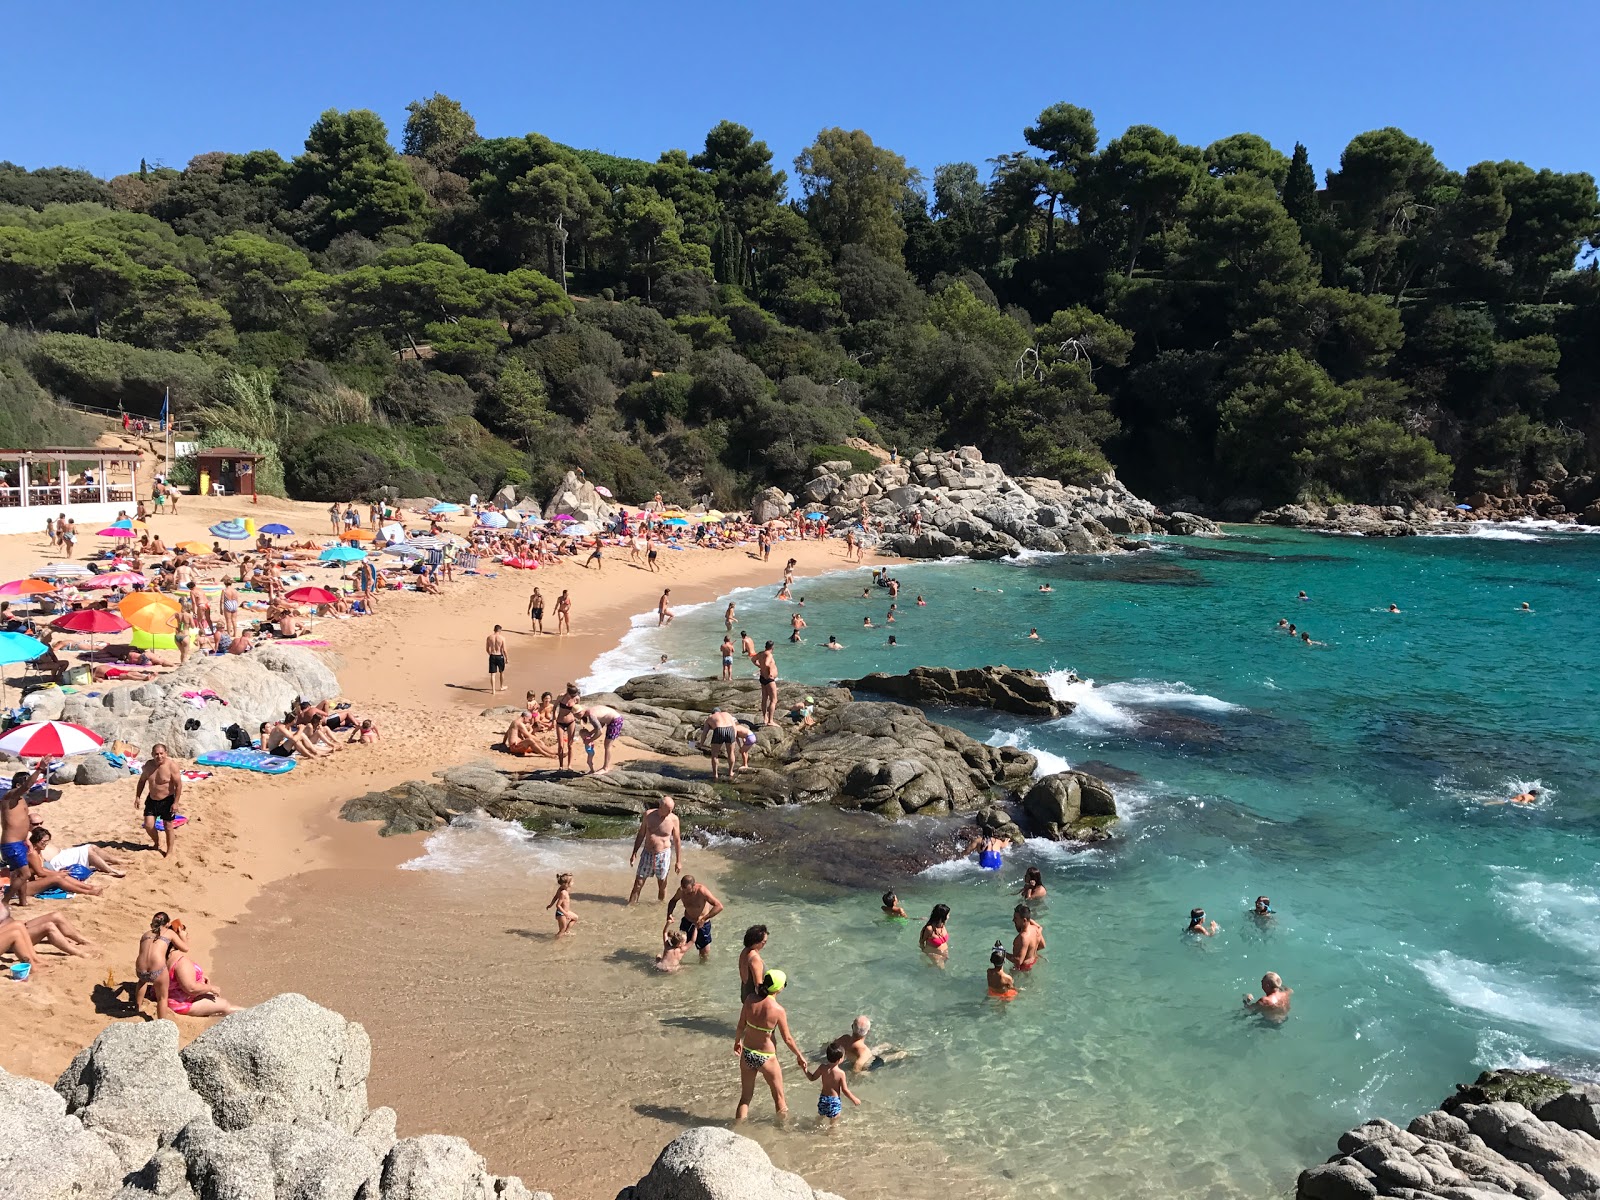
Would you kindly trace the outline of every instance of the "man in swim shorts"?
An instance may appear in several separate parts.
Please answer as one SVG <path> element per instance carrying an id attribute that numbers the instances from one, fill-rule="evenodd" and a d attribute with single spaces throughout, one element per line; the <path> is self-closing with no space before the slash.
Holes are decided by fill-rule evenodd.
<path id="1" fill-rule="evenodd" d="M 703 728 L 707 736 L 706 747 L 711 759 L 714 782 L 718 777 L 718 761 L 720 757 L 726 757 L 730 780 L 734 774 L 737 737 L 736 728 L 736 717 L 719 706 L 710 713 L 705 720 Z"/>
<path id="2" fill-rule="evenodd" d="M 722 681 L 732 681 L 733 674 L 734 646 L 730 631 L 724 638 L 720 646 L 721 660 L 721 673 L 720 677 Z"/>
<path id="3" fill-rule="evenodd" d="M 24 885 L 30 875 L 28 867 L 29 836 L 31 820 L 27 798 L 34 784 L 47 777 L 48 759 L 41 758 L 33 771 L 19 771 L 13 775 L 10 787 L 0 799 L 0 862 L 10 870 L 10 881 L 5 894 L 6 900 L 19 906 L 28 902 Z"/>
<path id="4" fill-rule="evenodd" d="M 507 663 L 507 648 L 501 625 L 496 624 L 492 632 L 486 639 L 486 650 L 488 657 L 488 671 L 492 694 L 505 689 L 505 674 Z"/>
<path id="5" fill-rule="evenodd" d="M 621 735 L 624 725 L 623 714 L 614 708 L 604 705 L 593 705 L 577 711 L 577 718 L 589 727 L 582 735 L 587 746 L 591 746 L 596 741 L 602 741 L 604 749 L 603 764 L 599 773 L 609 772 L 612 745 Z M 591 755 L 589 762 L 589 773 L 595 773 Z"/>
<path id="6" fill-rule="evenodd" d="M 776 724 L 776 712 L 778 701 L 778 668 L 773 651 L 774 643 L 769 639 L 761 652 L 752 656 L 751 660 L 757 669 L 761 695 L 760 711 L 757 722 L 763 726 Z"/>
<path id="7" fill-rule="evenodd" d="M 654 876 L 658 882 L 658 900 L 665 901 L 667 891 L 667 877 L 674 864 L 681 875 L 681 825 L 675 813 L 675 800 L 669 796 L 663 796 L 659 804 L 643 814 L 629 862 L 631 867 L 637 860 L 636 878 L 628 901 L 630 905 L 636 902 L 647 878 Z"/>
<path id="8" fill-rule="evenodd" d="M 174 821 L 177 805 L 181 798 L 183 779 L 179 766 L 170 756 L 166 745 L 159 743 L 152 747 L 150 758 L 145 763 L 136 787 L 134 802 L 136 809 L 142 804 L 143 827 L 151 839 L 153 849 L 161 849 L 163 857 L 171 857 L 175 849 L 175 834 Z M 165 835 L 165 849 L 161 845 L 157 828 L 158 820 Z"/>
<path id="9" fill-rule="evenodd" d="M 703 961 L 707 959 L 713 936 L 711 921 L 725 910 L 722 902 L 692 875 L 683 875 L 675 895 L 668 901 L 666 925 L 670 926 L 674 908 L 681 902 L 683 906 L 683 915 L 679 923 L 679 930 L 695 944 Z"/>
<path id="10" fill-rule="evenodd" d="M 1004 956 L 1020 971 L 1031 971 L 1039 960 L 1039 953 L 1046 948 L 1042 927 L 1031 918 L 1030 906 L 1019 904 L 1014 909 L 1013 924 L 1016 931 L 1012 951 Z"/>

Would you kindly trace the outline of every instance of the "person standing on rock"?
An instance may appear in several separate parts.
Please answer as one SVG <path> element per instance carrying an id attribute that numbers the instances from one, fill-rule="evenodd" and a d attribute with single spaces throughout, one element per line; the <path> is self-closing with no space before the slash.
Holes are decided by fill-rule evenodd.
<path id="1" fill-rule="evenodd" d="M 778 669 L 775 658 L 773 641 L 767 640 L 762 652 L 750 657 L 757 669 L 761 695 L 760 711 L 758 715 L 758 725 L 763 726 L 776 724 L 776 710 L 778 702 Z"/>
<path id="2" fill-rule="evenodd" d="M 163 857 L 171 857 L 175 851 L 175 820 L 176 808 L 181 798 L 183 779 L 177 762 L 171 758 L 166 744 L 156 743 L 142 770 L 135 790 L 134 805 L 138 809 L 142 798 L 143 827 L 151 839 L 152 849 L 160 849 Z M 159 820 L 165 835 L 165 849 L 161 847 L 157 826 Z"/>
<path id="3" fill-rule="evenodd" d="M 775 997 L 786 985 L 786 976 L 781 970 L 765 971 L 755 995 L 742 1005 L 734 1046 L 735 1053 L 740 1056 L 741 1094 L 734 1121 L 741 1122 L 747 1118 L 757 1079 L 765 1079 L 771 1092 L 776 1112 L 781 1117 L 787 1114 L 780 1064 L 776 1060 L 776 1038 L 780 1037 L 794 1055 L 799 1069 L 805 1073 L 808 1065 L 788 1027 L 786 1013 Z"/>
<path id="4" fill-rule="evenodd" d="M 658 883 L 658 902 L 666 899 L 668 874 L 675 867 L 681 875 L 681 824 L 674 811 L 676 801 L 670 796 L 663 796 L 659 804 L 643 814 L 629 860 L 630 866 L 637 862 L 636 878 L 628 901 L 630 905 L 636 902 L 647 878 L 654 876 Z"/>
<path id="5" fill-rule="evenodd" d="M 507 648 L 501 625 L 496 624 L 485 643 L 488 660 L 488 670 L 491 695 L 505 689 L 505 675 L 507 663 Z"/>
<path id="6" fill-rule="evenodd" d="M 1274 972 L 1268 972 L 1261 980 L 1262 994 L 1259 999 L 1249 992 L 1243 996 L 1243 1004 L 1246 1009 L 1266 1016 L 1276 1021 L 1285 1020 L 1289 1012 L 1292 989 L 1285 987 L 1280 976 Z"/>
<path id="7" fill-rule="evenodd" d="M 681 901 L 684 912 L 679 924 L 679 931 L 692 941 L 704 962 L 708 958 L 713 936 L 711 921 L 725 910 L 723 904 L 705 885 L 701 884 L 691 875 L 683 875 L 676 892 L 668 902 L 665 922 L 669 927 L 674 909 Z"/>
<path id="8" fill-rule="evenodd" d="M 708 736 L 707 750 L 711 758 L 714 783 L 718 778 L 718 756 L 726 755 L 730 782 L 735 772 L 735 760 L 737 736 L 736 719 L 732 714 L 717 706 L 706 718 L 703 727 Z"/>
<path id="9" fill-rule="evenodd" d="M 721 672 L 720 679 L 725 682 L 732 681 L 733 676 L 734 648 L 731 632 L 724 637 L 720 647 L 721 659 Z"/>

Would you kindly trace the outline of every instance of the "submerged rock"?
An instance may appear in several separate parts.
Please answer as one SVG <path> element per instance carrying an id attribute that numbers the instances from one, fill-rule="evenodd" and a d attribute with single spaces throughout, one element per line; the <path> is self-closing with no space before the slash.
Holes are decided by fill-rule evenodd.
<path id="1" fill-rule="evenodd" d="M 1046 676 L 1031 670 L 1017 670 L 1004 666 L 964 669 L 917 667 L 902 675 L 875 673 L 861 679 L 841 681 L 843 687 L 874 693 L 919 706 L 978 707 L 1027 716 L 1058 717 L 1071 713 L 1075 705 L 1052 697 Z"/>

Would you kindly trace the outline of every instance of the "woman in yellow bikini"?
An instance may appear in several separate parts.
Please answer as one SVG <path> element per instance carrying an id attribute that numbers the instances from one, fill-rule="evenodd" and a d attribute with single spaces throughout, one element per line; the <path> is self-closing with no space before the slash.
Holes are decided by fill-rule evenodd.
<path id="1" fill-rule="evenodd" d="M 783 971 L 771 970 L 763 973 L 760 988 L 743 1002 L 733 1050 L 739 1055 L 741 1079 L 741 1096 L 736 1112 L 735 1122 L 746 1120 L 758 1077 L 765 1079 L 771 1091 L 776 1111 L 780 1117 L 788 1112 L 784 1096 L 781 1067 L 776 1058 L 776 1037 L 780 1037 L 795 1056 L 799 1068 L 803 1073 L 807 1068 L 806 1060 L 789 1030 L 785 1010 L 774 998 L 786 985 L 786 977 Z"/>

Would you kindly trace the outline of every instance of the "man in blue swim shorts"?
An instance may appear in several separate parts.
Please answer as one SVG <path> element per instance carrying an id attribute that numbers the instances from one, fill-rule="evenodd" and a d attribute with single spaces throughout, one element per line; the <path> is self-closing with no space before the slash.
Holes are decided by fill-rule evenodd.
<path id="1" fill-rule="evenodd" d="M 34 771 L 20 771 L 13 774 L 11 786 L 0 799 L 0 861 L 10 870 L 9 883 L 5 895 L 6 901 L 20 905 L 26 902 L 24 884 L 31 873 L 27 870 L 30 817 L 27 797 L 34 784 L 45 778 L 48 772 L 48 759 L 40 759 Z"/>
<path id="2" fill-rule="evenodd" d="M 677 891 L 668 902 L 666 925 L 670 926 L 673 910 L 681 902 L 683 906 L 683 914 L 678 928 L 694 941 L 702 960 L 707 959 L 712 939 L 712 920 L 723 911 L 723 903 L 691 875 L 683 875 Z"/>

